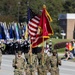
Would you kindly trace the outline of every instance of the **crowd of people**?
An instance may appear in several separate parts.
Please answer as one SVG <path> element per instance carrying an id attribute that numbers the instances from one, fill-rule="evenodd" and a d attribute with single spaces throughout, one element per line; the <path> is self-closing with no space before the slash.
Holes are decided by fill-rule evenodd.
<path id="1" fill-rule="evenodd" d="M 20 50 L 25 53 L 26 53 L 30 45 L 29 41 L 20 39 L 21 40 L 15 40 L 12 39 L 8 40 L 0 40 L 0 43 L 4 44 L 4 51 L 2 51 L 4 55 L 5 54 L 16 54 L 14 53 L 18 51 L 19 50 Z"/>
<path id="2" fill-rule="evenodd" d="M 30 43 L 27 51 L 28 52 L 24 52 L 24 51 L 26 48 L 23 47 L 22 49 L 25 49 L 23 50 L 21 50 L 20 45 L 18 45 L 18 49 L 16 50 L 15 48 L 15 53 L 16 51 L 15 56 L 15 57 L 12 62 L 12 66 L 14 69 L 14 75 L 35 75 L 37 73 L 39 75 L 47 75 L 47 72 L 50 72 L 51 74 L 52 75 L 59 75 L 59 67 L 57 66 L 61 65 L 61 61 L 58 56 L 57 53 L 57 51 L 56 50 L 52 50 L 51 46 L 52 47 L 51 39 L 50 42 L 50 43 L 46 45 L 46 48 L 40 47 L 42 48 L 34 48 L 33 51 L 30 47 Z M 0 47 L 0 51 L 2 51 L 6 48 L 2 48 L 5 46 L 2 47 L 2 44 L 5 45 L 3 40 L 2 42 L 1 40 Z M 0 59 L 0 67 L 1 67 L 2 53 L 0 53 L 1 54 Z M 20 44 L 20 41 L 17 41 L 18 44 Z M 24 58 L 22 55 L 24 53 Z M 23 43 L 25 42 L 27 41 L 23 41 Z M 47 49 L 47 53 L 46 51 Z"/>
<path id="3" fill-rule="evenodd" d="M 66 46 L 65 50 L 64 55 L 61 59 L 70 60 L 68 59 L 73 59 L 75 56 L 75 40 L 74 40 L 70 42 L 68 42 L 67 41 Z"/>
<path id="4" fill-rule="evenodd" d="M 41 49 L 41 52 L 36 54 L 33 54 L 30 49 L 29 52 L 24 54 L 25 58 L 20 57 L 22 56 L 21 50 L 20 52 L 19 50 L 17 55 L 13 60 L 13 64 L 12 65 L 14 69 L 14 75 L 25 75 L 23 74 L 28 75 L 35 75 L 37 72 L 37 75 L 47 75 L 47 72 L 50 72 L 51 74 L 52 75 L 59 75 L 59 70 L 58 66 L 61 65 L 61 61 L 57 56 L 57 51 L 55 50 L 52 51 L 52 55 L 50 56 L 47 55 L 47 53 L 41 53 L 43 52 Z"/>

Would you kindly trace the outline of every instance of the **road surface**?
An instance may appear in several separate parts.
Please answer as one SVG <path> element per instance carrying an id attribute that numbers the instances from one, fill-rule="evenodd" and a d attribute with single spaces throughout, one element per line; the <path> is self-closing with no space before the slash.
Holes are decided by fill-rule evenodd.
<path id="1" fill-rule="evenodd" d="M 14 55 L 3 55 L 2 60 L 2 67 L 1 65 L 0 75 L 14 75 L 14 70 L 12 66 L 12 61 L 14 57 Z M 62 61 L 62 66 L 58 67 L 60 68 L 60 75 L 75 75 L 75 62 L 69 61 Z M 50 75 L 50 73 L 46 74 L 49 75 Z"/>

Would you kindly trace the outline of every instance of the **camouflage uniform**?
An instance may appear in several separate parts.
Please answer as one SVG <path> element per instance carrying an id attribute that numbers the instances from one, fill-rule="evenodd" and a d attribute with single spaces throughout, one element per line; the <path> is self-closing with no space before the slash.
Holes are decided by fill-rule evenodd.
<path id="1" fill-rule="evenodd" d="M 38 53 L 37 55 L 38 63 L 37 72 L 38 70 L 38 75 L 47 75 L 47 63 L 46 65 L 47 54 L 45 52 L 44 54 Z M 42 57 L 43 57 L 43 58 L 42 59 Z"/>
<path id="2" fill-rule="evenodd" d="M 26 62 L 27 62 L 25 70 L 26 74 L 27 75 L 35 75 L 36 67 L 36 63 L 37 63 L 36 59 L 36 55 L 32 54 L 31 55 L 27 53 L 25 55 Z"/>
<path id="3" fill-rule="evenodd" d="M 47 58 L 47 65 L 48 63 L 50 67 L 49 71 L 50 69 L 51 75 L 59 75 L 59 70 L 58 65 L 61 65 L 61 61 L 58 57 L 56 51 L 53 51 L 53 55 L 52 56 Z"/>
<path id="4" fill-rule="evenodd" d="M 25 63 L 24 59 L 20 56 L 21 57 L 18 56 L 17 57 L 16 56 L 14 60 L 13 58 L 13 63 L 14 71 L 14 75 L 24 75 Z M 19 51 L 18 54 L 19 55 L 21 55 L 21 53 Z"/>
<path id="5" fill-rule="evenodd" d="M 1 64 L 2 56 L 1 45 L 0 43 L 0 67 L 1 69 Z"/>
<path id="6" fill-rule="evenodd" d="M 0 68 L 1 70 L 1 66 L 2 56 L 2 52 L 5 48 L 5 45 L 1 43 L 0 44 Z"/>

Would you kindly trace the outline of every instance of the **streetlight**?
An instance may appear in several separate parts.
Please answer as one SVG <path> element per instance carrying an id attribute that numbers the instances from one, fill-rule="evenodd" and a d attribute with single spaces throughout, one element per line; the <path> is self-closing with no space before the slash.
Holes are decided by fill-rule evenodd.
<path id="1" fill-rule="evenodd" d="M 66 35 L 67 34 L 63 31 L 65 30 L 62 30 L 61 34 L 62 36 L 62 38 L 63 40 Z"/>
<path id="2" fill-rule="evenodd" d="M 19 8 L 20 2 L 18 2 L 18 24 L 19 22 Z"/>

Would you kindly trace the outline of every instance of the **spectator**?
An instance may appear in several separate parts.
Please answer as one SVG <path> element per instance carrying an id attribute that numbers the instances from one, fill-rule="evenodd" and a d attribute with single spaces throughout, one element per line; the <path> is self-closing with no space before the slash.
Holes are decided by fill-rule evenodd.
<path id="1" fill-rule="evenodd" d="M 73 41 L 73 54 L 75 57 L 75 41 Z"/>
<path id="2" fill-rule="evenodd" d="M 70 51 L 74 50 L 73 49 L 72 44 L 71 42 L 67 42 L 66 45 L 66 49 Z"/>
<path id="3" fill-rule="evenodd" d="M 49 48 L 52 52 L 52 40 L 50 40 L 49 43 Z"/>
<path id="4" fill-rule="evenodd" d="M 50 50 L 48 50 L 47 54 L 48 56 L 52 56 L 52 51 Z"/>
<path id="5" fill-rule="evenodd" d="M 64 56 L 60 59 L 66 59 L 67 58 L 68 50 L 69 49 L 65 49 L 65 51 Z"/>
<path id="6" fill-rule="evenodd" d="M 72 52 L 68 51 L 67 55 L 66 60 L 73 59 L 74 58 Z"/>
<path id="7" fill-rule="evenodd" d="M 46 54 L 49 50 L 49 45 L 47 41 L 46 44 L 46 49 L 44 51 Z"/>
<path id="8" fill-rule="evenodd" d="M 64 56 L 60 59 L 70 60 L 68 59 L 73 59 L 74 58 L 72 52 L 70 52 L 70 51 L 66 49 L 65 52 Z"/>

